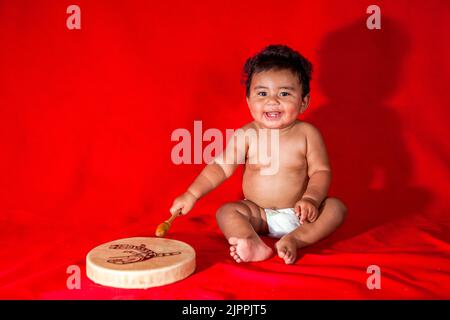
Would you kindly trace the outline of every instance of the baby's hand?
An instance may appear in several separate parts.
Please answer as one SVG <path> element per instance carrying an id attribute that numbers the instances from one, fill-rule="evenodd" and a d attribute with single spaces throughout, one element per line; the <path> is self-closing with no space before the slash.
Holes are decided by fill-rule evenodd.
<path id="1" fill-rule="evenodd" d="M 197 199 L 193 194 L 188 191 L 183 194 L 179 196 L 174 200 L 172 205 L 170 209 L 171 214 L 173 215 L 179 213 L 181 209 L 181 214 L 185 215 L 186 214 L 192 209 L 197 200 Z"/>
<path id="2" fill-rule="evenodd" d="M 318 216 L 318 209 L 315 202 L 311 199 L 307 198 L 303 198 L 297 202 L 294 207 L 296 214 L 300 219 L 300 223 L 303 224 L 306 219 L 310 222 L 315 222 Z"/>

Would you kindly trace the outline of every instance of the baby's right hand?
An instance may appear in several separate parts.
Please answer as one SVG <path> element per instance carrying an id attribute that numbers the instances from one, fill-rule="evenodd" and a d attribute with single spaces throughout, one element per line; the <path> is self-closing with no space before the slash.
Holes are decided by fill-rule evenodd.
<path id="1" fill-rule="evenodd" d="M 197 199 L 193 194 L 188 191 L 183 194 L 179 196 L 174 200 L 172 205 L 170 209 L 171 214 L 173 215 L 179 213 L 181 209 L 181 214 L 185 215 L 186 214 L 192 209 L 197 200 Z"/>

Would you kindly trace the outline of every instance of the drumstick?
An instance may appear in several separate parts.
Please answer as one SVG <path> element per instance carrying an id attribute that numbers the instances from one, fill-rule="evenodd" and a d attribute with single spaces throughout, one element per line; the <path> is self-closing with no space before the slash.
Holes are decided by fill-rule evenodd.
<path id="1" fill-rule="evenodd" d="M 164 237 L 167 233 L 176 217 L 181 214 L 181 210 L 179 210 L 179 213 L 175 214 L 172 215 L 169 219 L 162 223 L 158 225 L 155 234 L 158 237 Z"/>

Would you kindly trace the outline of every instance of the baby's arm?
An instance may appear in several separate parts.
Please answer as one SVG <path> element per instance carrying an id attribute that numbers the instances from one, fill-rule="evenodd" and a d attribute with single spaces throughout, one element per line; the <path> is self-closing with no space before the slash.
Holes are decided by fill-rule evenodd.
<path id="1" fill-rule="evenodd" d="M 308 165 L 308 172 L 309 180 L 307 188 L 302 198 L 307 198 L 316 202 L 317 206 L 320 205 L 327 195 L 331 181 L 331 171 L 325 144 L 319 131 L 312 126 L 307 129 L 307 152 L 306 157 Z"/>
<path id="2" fill-rule="evenodd" d="M 319 131 L 312 126 L 308 126 L 306 130 L 306 138 L 307 144 L 306 157 L 308 165 L 308 171 L 309 181 L 306 190 L 298 204 L 301 214 L 301 223 L 307 218 L 311 222 L 315 221 L 318 215 L 318 208 L 327 195 L 331 181 L 331 171 L 325 144 Z"/>
<path id="3" fill-rule="evenodd" d="M 214 161 L 206 166 L 200 173 L 193 182 L 187 190 L 191 194 L 198 200 L 221 184 L 222 182 L 228 178 L 225 169 L 219 164 Z"/>
<path id="4" fill-rule="evenodd" d="M 170 210 L 172 214 L 174 214 L 181 209 L 181 213 L 184 214 L 188 213 L 192 208 L 196 201 L 217 187 L 225 180 L 233 174 L 239 164 L 245 163 L 246 152 L 248 147 L 245 137 L 245 131 L 241 129 L 242 130 L 236 130 L 234 135 L 230 139 L 223 153 L 218 156 L 209 164 L 203 169 L 194 181 L 189 187 L 185 193 L 175 199 Z"/>

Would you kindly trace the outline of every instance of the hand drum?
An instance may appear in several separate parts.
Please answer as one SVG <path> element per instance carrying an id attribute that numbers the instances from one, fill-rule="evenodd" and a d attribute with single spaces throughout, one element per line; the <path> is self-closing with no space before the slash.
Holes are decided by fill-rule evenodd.
<path id="1" fill-rule="evenodd" d="M 165 285 L 184 279 L 194 272 L 196 267 L 195 256 L 195 251 L 192 247 L 185 243 L 180 241 L 162 238 L 142 237 L 136 237 L 117 240 L 100 245 L 91 250 L 86 257 L 86 270 L 88 278 L 97 283 L 102 285 L 120 288 L 147 288 Z"/>

